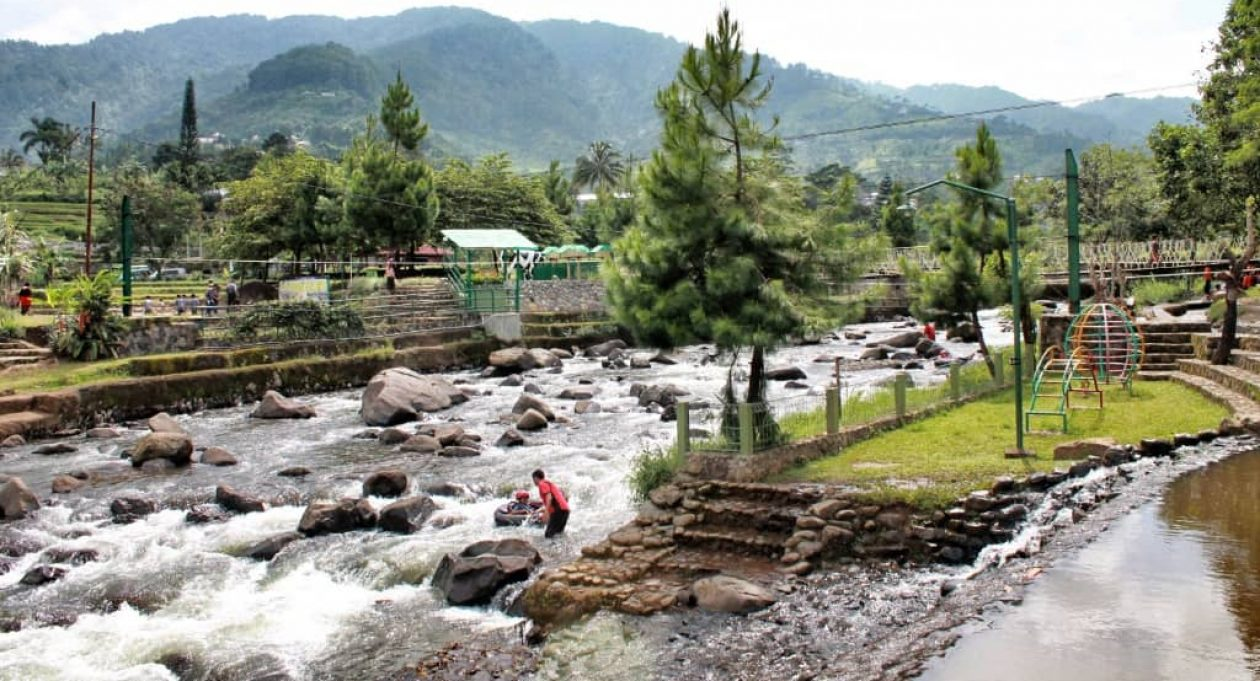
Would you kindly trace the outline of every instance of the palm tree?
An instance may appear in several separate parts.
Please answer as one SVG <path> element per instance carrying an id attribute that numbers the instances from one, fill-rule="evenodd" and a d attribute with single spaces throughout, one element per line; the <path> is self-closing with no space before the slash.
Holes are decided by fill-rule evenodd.
<path id="1" fill-rule="evenodd" d="M 66 161 L 81 135 L 81 130 L 49 117 L 41 119 L 31 117 L 32 128 L 21 133 L 19 139 L 24 143 L 23 151 L 29 153 L 33 147 L 42 163 L 46 165 L 53 161 L 62 162 Z"/>
<path id="2" fill-rule="evenodd" d="M 617 186 L 625 171 L 625 165 L 621 159 L 621 154 L 609 142 L 601 140 L 591 143 L 586 154 L 576 159 L 573 181 L 575 187 L 592 187 L 599 190 L 606 190 Z"/>

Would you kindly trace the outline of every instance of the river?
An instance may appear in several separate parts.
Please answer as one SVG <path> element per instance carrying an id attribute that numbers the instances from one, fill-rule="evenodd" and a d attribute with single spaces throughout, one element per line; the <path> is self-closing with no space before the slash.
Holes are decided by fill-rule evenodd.
<path id="1" fill-rule="evenodd" d="M 1017 678 L 1027 681 L 1152 681 L 1193 679 L 1197 681 L 1248 681 L 1260 678 L 1260 451 L 1250 451 L 1188 473 L 1172 483 L 1161 496 L 1115 522 L 1097 541 L 1049 569 L 1028 591 L 1021 605 L 977 627 L 919 677 L 924 681 L 996 681 Z"/>
<path id="2" fill-rule="evenodd" d="M 427 581 L 442 555 L 486 538 L 522 537 L 535 542 L 549 565 L 569 558 L 633 516 L 634 508 L 625 480 L 634 456 L 645 448 L 669 446 L 676 426 L 640 409 L 629 391 L 631 382 L 678 385 L 697 398 L 713 399 L 720 389 L 726 366 L 709 360 L 706 348 L 686 348 L 675 354 L 679 364 L 640 370 L 605 370 L 596 359 L 567 360 L 562 374 L 535 372 L 527 376 L 572 423 L 527 436 L 528 446 L 504 450 L 492 445 L 507 427 L 501 419 L 522 391 L 469 371 L 444 374 L 484 394 L 427 420 L 457 422 L 485 439 L 483 455 L 466 460 L 412 455 L 354 436 L 365 429 L 358 414 L 361 390 L 303 397 L 319 414 L 310 421 L 261 422 L 247 418 L 251 405 L 177 417 L 198 446 L 223 446 L 241 459 L 238 466 L 223 468 L 196 465 L 166 474 L 150 474 L 57 496 L 27 520 L 0 525 L 0 552 L 21 553 L 0 577 L 0 621 L 22 629 L 0 634 L 0 679 L 175 679 L 163 661 L 177 660 L 192 670 L 188 677 L 221 680 L 383 678 L 413 664 L 423 655 L 480 630 L 519 624 L 495 608 L 449 608 Z M 434 497 L 441 507 L 430 524 L 413 536 L 360 532 L 307 539 L 289 547 L 269 564 L 234 556 L 254 542 L 295 528 L 308 500 L 359 495 L 363 477 L 382 468 L 401 468 L 410 475 L 412 492 L 434 483 L 455 482 L 468 488 L 460 497 Z M 35 445 L 5 450 L 0 473 L 20 477 L 44 499 L 56 474 L 112 466 L 127 470 L 118 453 L 145 433 L 138 423 L 116 440 L 64 439 L 78 451 L 50 456 L 34 454 Z M 575 510 L 565 537 L 545 543 L 536 529 L 493 529 L 492 512 L 513 488 L 528 487 L 530 470 L 542 466 L 566 491 Z M 820 394 L 830 377 L 831 364 L 812 362 L 818 355 L 858 356 L 861 343 L 836 339 L 776 352 L 770 365 L 796 365 L 807 371 L 808 391 L 773 385 L 771 396 Z M 218 483 L 271 500 L 270 509 L 203 526 L 184 522 L 185 508 L 211 499 Z M 20 585 L 21 576 L 53 550 L 90 549 L 98 559 L 70 569 L 62 580 L 36 587 Z M 109 501 L 126 494 L 157 500 L 160 510 L 129 525 L 111 523 Z M 595 386 L 604 412 L 578 416 L 556 393 L 585 379 Z M 885 380 L 891 372 L 883 368 L 845 376 L 857 387 Z M 857 325 L 874 339 L 903 329 L 885 325 Z M 291 466 L 307 466 L 313 474 L 299 480 L 275 475 Z M 919 383 L 943 379 L 941 370 L 912 371 Z M 996 316 L 988 314 L 986 332 L 999 345 Z M 972 353 L 975 346 L 946 344 L 958 356 Z M 378 509 L 391 500 L 370 499 Z"/>

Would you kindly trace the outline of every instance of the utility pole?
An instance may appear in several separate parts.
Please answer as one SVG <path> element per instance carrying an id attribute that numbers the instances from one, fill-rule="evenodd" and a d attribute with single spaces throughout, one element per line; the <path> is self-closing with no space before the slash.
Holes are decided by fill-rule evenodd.
<path id="1" fill-rule="evenodd" d="M 1066 165 L 1067 213 L 1066 217 L 1067 225 L 1069 278 L 1069 298 L 1070 312 L 1075 315 L 1080 311 L 1081 300 L 1080 283 L 1080 246 L 1079 223 L 1079 176 L 1077 162 L 1071 148 L 1065 150 Z"/>
<path id="2" fill-rule="evenodd" d="M 88 179 L 85 242 L 85 251 L 84 274 L 91 277 L 93 197 L 94 183 L 94 153 L 96 137 L 96 101 L 91 102 L 91 118 L 89 136 Z"/>

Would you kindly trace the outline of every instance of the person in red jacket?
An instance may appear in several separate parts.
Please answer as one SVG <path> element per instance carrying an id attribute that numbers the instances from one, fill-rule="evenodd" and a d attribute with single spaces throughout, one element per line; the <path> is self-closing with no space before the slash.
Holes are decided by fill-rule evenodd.
<path id="1" fill-rule="evenodd" d="M 570 512 L 569 506 L 561 489 L 550 481 L 546 480 L 544 470 L 538 469 L 532 472 L 532 478 L 538 489 L 543 503 L 542 509 L 543 520 L 546 525 L 544 537 L 549 539 L 564 532 Z"/>
<path id="2" fill-rule="evenodd" d="M 936 331 L 933 322 L 929 321 L 924 324 L 922 335 L 929 340 L 934 342 L 936 339 Z"/>

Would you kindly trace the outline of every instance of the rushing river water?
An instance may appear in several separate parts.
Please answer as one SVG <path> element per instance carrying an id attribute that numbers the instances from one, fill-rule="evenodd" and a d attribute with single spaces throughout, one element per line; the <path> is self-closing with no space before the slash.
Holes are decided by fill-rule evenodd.
<path id="1" fill-rule="evenodd" d="M 446 374 L 484 394 L 427 420 L 457 422 L 485 439 L 483 455 L 466 460 L 413 455 L 354 436 L 365 428 L 358 414 L 360 390 L 303 398 L 319 412 L 311 421 L 260 422 L 246 417 L 253 405 L 178 417 L 198 446 L 222 446 L 237 455 L 240 465 L 223 468 L 196 465 L 166 474 L 150 474 L 58 496 L 29 519 L 0 526 L 0 547 L 26 547 L 0 579 L 0 620 L 22 622 L 21 630 L 0 634 L 0 679 L 174 679 L 162 660 L 180 659 L 203 679 L 369 679 L 386 677 L 442 646 L 481 628 L 507 627 L 519 622 L 494 608 L 452 608 L 427 583 L 442 555 L 486 538 L 523 537 L 536 543 L 548 564 L 571 557 L 632 516 L 633 504 L 624 481 L 634 456 L 648 446 L 669 446 L 676 426 L 640 409 L 629 393 L 630 383 L 677 384 L 697 398 L 714 398 L 725 374 L 725 365 L 706 361 L 704 348 L 678 352 L 679 364 L 640 370 L 603 370 L 597 360 L 568 360 L 562 374 L 535 372 L 527 376 L 572 423 L 527 436 L 528 446 L 505 450 L 492 445 L 507 427 L 501 419 L 522 391 L 470 372 Z M 267 564 L 234 556 L 252 543 L 295 528 L 308 500 L 359 495 L 364 476 L 390 466 L 408 472 L 413 492 L 435 483 L 452 482 L 468 487 L 468 495 L 435 498 L 441 507 L 431 523 L 412 536 L 359 532 L 302 540 Z M 542 466 L 566 491 L 575 510 L 565 537 L 546 543 L 536 528 L 493 529 L 491 513 L 513 487 L 527 487 L 531 470 Z M 67 439 L 78 451 L 50 456 L 33 454 L 34 445 L 6 451 L 0 473 L 21 477 L 44 499 L 56 474 L 114 466 L 128 472 L 118 453 L 145 433 L 137 426 L 118 440 Z M 857 357 L 862 344 L 836 340 L 775 353 L 771 365 L 792 364 L 807 370 L 809 391 L 774 386 L 772 395 L 821 394 L 832 365 L 811 361 L 821 354 Z M 185 507 L 211 500 L 219 483 L 271 500 L 269 510 L 202 526 L 185 523 Z M 71 568 L 62 580 L 34 588 L 19 584 L 23 574 L 60 549 L 91 549 L 99 559 Z M 111 523 L 108 507 L 111 499 L 135 494 L 158 501 L 162 510 L 126 526 Z M 596 387 L 603 413 L 578 416 L 554 395 L 586 378 Z M 886 368 L 845 377 L 859 386 L 886 379 Z M 307 466 L 313 474 L 300 480 L 275 475 L 289 466 Z M 867 325 L 873 339 L 900 330 L 888 325 Z M 940 370 L 915 371 L 917 381 L 942 379 Z M 957 354 L 969 354 L 975 347 L 947 344 Z M 371 499 L 378 509 L 390 500 Z"/>
<path id="2" fill-rule="evenodd" d="M 1048 570 L 1029 590 L 1023 604 L 995 620 L 991 627 L 970 634 L 919 678 L 924 681 L 1049 680 L 1096 681 L 1245 681 L 1260 678 L 1260 450 L 1241 454 L 1190 473 L 1172 483 L 1159 500 L 1148 503 L 1114 524 L 1093 544 Z"/>

